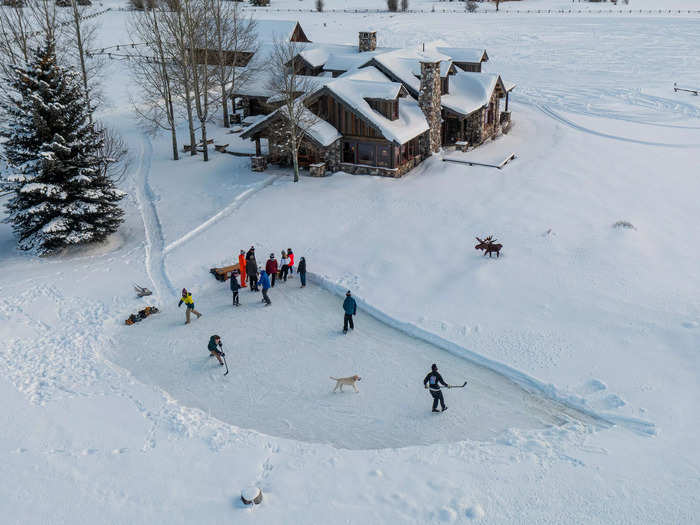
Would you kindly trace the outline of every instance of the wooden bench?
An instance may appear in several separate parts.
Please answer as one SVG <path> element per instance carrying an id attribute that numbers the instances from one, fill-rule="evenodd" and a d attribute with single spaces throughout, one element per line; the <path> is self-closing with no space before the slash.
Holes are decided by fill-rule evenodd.
<path id="1" fill-rule="evenodd" d="M 468 150 L 469 142 L 465 141 L 456 141 L 455 144 L 457 150 L 462 152 L 466 152 Z"/>
<path id="2" fill-rule="evenodd" d="M 222 144 L 216 145 L 215 143 L 214 147 L 216 151 L 221 152 L 226 152 L 226 150 L 229 145 L 230 144 Z"/>
<path id="3" fill-rule="evenodd" d="M 227 280 L 229 278 L 229 274 L 231 274 L 235 272 L 239 272 L 239 263 L 233 265 L 219 268 L 211 268 L 210 273 L 214 275 L 217 280 L 222 282 Z"/>

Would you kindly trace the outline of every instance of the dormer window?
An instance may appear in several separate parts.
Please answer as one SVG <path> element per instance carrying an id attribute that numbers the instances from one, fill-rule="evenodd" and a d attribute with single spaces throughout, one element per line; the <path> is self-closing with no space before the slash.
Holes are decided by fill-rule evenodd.
<path id="1" fill-rule="evenodd" d="M 372 109 L 373 109 L 381 114 L 386 118 L 393 121 L 398 119 L 398 106 L 399 102 L 397 97 L 397 99 L 386 100 L 382 99 L 365 99 Z"/>

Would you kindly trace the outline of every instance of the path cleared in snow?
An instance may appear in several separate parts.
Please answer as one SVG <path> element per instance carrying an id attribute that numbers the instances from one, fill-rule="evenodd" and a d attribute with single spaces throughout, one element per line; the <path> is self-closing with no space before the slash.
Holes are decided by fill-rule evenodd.
<path id="1" fill-rule="evenodd" d="M 389 448 L 466 440 L 489 440 L 510 429 L 539 429 L 557 425 L 575 431 L 595 427 L 598 423 L 579 412 L 526 391 L 503 376 L 410 337 L 359 312 L 355 331 L 346 336 L 341 333 L 342 311 L 339 298 L 312 284 L 302 291 L 296 277 L 271 290 L 272 307 L 263 307 L 260 294 L 242 290 L 240 308 L 231 307 L 228 283 L 219 285 L 197 301 L 197 309 L 205 315 L 188 326 L 184 326 L 184 311 L 171 307 L 135 326 L 123 328 L 124 338 L 109 358 L 128 369 L 139 379 L 159 386 L 186 405 L 204 409 L 223 421 L 277 436 L 356 449 Z M 421 384 L 432 362 L 437 362 L 446 380 L 453 385 L 468 380 L 467 388 L 444 391 L 449 409 L 445 414 L 430 413 L 431 397 Z M 209 336 L 216 333 L 222 337 L 230 371 L 227 377 L 206 349 Z M 331 393 L 335 383 L 328 376 L 340 377 L 360 374 L 359 392 Z"/>

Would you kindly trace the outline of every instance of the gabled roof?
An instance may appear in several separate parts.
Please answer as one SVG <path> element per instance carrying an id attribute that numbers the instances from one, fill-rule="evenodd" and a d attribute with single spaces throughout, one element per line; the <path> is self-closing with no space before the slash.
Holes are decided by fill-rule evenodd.
<path id="1" fill-rule="evenodd" d="M 460 71 L 450 77 L 450 81 L 449 94 L 441 95 L 441 102 L 443 107 L 455 113 L 466 116 L 489 104 L 494 91 L 498 86 L 505 93 L 505 87 L 499 75 L 475 72 L 468 72 Z"/>
<path id="2" fill-rule="evenodd" d="M 325 86 L 319 93 L 327 92 L 346 105 L 357 115 L 384 136 L 388 140 L 399 144 L 403 144 L 423 133 L 429 129 L 427 121 L 416 100 L 408 96 L 399 99 L 399 117 L 395 120 L 391 120 L 369 106 L 366 99 L 381 98 L 393 92 L 397 97 L 403 87 L 399 83 L 366 81 L 339 77 Z M 387 86 L 392 86 L 391 90 Z"/>
<path id="3" fill-rule="evenodd" d="M 373 66 L 369 66 L 359 69 L 355 69 L 342 74 L 337 78 L 343 78 L 376 82 L 391 82 L 391 80 L 383 73 Z"/>
<path id="4" fill-rule="evenodd" d="M 309 110 L 305 108 L 303 115 L 308 118 L 308 122 L 314 122 L 305 132 L 305 136 L 324 148 L 329 146 L 342 137 L 335 127 L 328 123 L 328 122 L 317 117 Z M 259 131 L 270 125 L 276 118 L 285 118 L 288 114 L 286 106 L 283 106 L 244 130 L 241 134 L 241 138 L 251 138 Z"/>
<path id="5" fill-rule="evenodd" d="M 298 26 L 303 36 L 308 40 L 298 22 L 293 20 L 277 20 L 255 19 L 255 29 L 257 36 L 258 42 L 275 42 L 276 40 L 287 41 L 291 40 Z"/>
<path id="6" fill-rule="evenodd" d="M 269 87 L 272 75 L 272 71 L 268 70 L 261 70 L 247 79 L 245 83 L 240 83 L 235 89 L 233 95 L 238 96 L 259 97 L 261 98 L 274 97 L 275 93 Z M 309 92 L 312 92 L 334 79 L 329 77 L 297 75 L 301 84 L 305 84 L 309 88 Z"/>
<path id="7" fill-rule="evenodd" d="M 440 62 L 440 72 L 441 76 L 446 76 L 451 66 L 451 61 L 448 56 L 435 52 L 425 52 L 415 49 L 406 48 L 380 54 L 374 57 L 370 63 L 374 63 L 384 72 L 395 78 L 404 84 L 416 95 L 420 89 L 420 79 L 421 67 L 420 63 L 424 61 L 433 62 Z"/>
<path id="8" fill-rule="evenodd" d="M 468 63 L 479 63 L 488 61 L 488 56 L 485 49 L 477 48 L 468 48 L 446 47 L 439 46 L 435 47 L 436 51 L 442 54 L 449 56 L 453 62 Z"/>

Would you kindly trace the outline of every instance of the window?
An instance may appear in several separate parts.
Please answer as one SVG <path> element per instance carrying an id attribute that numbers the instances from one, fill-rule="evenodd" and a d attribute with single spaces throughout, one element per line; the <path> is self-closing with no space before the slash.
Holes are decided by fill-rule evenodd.
<path id="1" fill-rule="evenodd" d="M 444 78 L 441 78 L 441 94 L 448 94 L 449 92 L 449 76 L 445 76 Z"/>
<path id="2" fill-rule="evenodd" d="M 374 144 L 368 143 L 358 143 L 358 163 L 360 164 L 375 165 L 375 148 Z"/>
<path id="3" fill-rule="evenodd" d="M 343 142 L 343 162 L 355 164 L 356 163 L 355 158 L 356 144 L 348 142 Z"/>
<path id="4" fill-rule="evenodd" d="M 377 145 L 377 161 L 376 165 L 383 167 L 391 167 L 391 145 Z"/>

